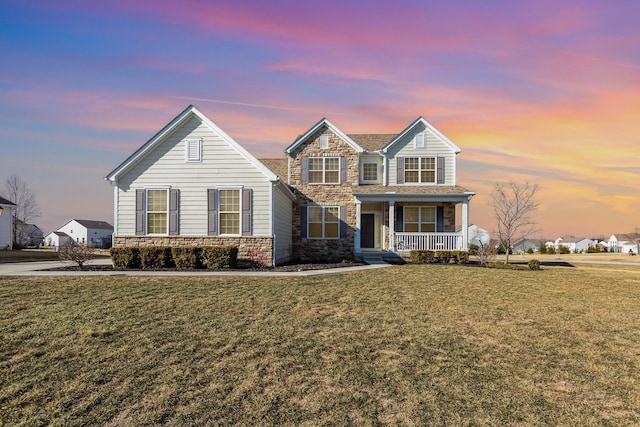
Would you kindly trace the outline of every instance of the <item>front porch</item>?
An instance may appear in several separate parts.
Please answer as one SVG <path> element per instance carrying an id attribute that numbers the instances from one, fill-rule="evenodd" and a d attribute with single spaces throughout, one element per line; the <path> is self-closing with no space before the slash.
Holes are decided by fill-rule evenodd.
<path id="1" fill-rule="evenodd" d="M 399 232 L 394 235 L 395 247 L 395 251 L 400 252 L 407 252 L 413 250 L 430 250 L 434 251 L 443 250 L 467 250 L 468 248 L 465 244 L 466 236 L 461 232 L 455 232 L 413 233 Z"/>

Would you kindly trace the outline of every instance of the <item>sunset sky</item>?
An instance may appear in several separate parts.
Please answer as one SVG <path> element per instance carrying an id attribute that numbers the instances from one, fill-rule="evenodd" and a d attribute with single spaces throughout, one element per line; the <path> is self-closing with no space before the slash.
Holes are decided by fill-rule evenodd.
<path id="1" fill-rule="evenodd" d="M 555 238 L 567 234 L 591 237 L 631 232 L 640 227 L 640 2 L 636 0 L 524 1 L 287 1 L 136 1 L 0 1 L 0 195 L 7 175 L 18 174 L 35 192 L 43 215 L 35 221 L 46 234 L 72 218 L 113 221 L 113 192 L 103 177 L 191 103 L 257 157 L 280 157 L 292 141 L 324 116 L 346 133 L 397 133 L 421 115 L 463 150 L 458 157 L 458 183 L 477 193 L 470 203 L 471 222 L 491 231 L 497 229 L 487 199 L 496 182 L 514 181 L 539 184 L 539 209 L 534 215 L 541 237 Z"/>

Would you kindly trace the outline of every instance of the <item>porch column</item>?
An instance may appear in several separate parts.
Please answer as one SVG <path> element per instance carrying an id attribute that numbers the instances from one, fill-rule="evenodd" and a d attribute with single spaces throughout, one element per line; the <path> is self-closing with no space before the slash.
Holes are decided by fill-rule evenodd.
<path id="1" fill-rule="evenodd" d="M 355 204 L 356 202 L 356 219 L 355 240 L 355 253 L 357 254 L 361 253 L 361 201 L 356 198 Z"/>
<path id="2" fill-rule="evenodd" d="M 462 250 L 468 250 L 468 238 L 469 216 L 469 200 L 467 199 L 462 202 L 462 213 L 461 211 L 462 221 Z"/>
<path id="3" fill-rule="evenodd" d="M 395 252 L 395 225 L 394 204 L 395 204 L 394 200 L 389 200 L 389 215 L 388 213 L 389 220 L 389 252 Z"/>

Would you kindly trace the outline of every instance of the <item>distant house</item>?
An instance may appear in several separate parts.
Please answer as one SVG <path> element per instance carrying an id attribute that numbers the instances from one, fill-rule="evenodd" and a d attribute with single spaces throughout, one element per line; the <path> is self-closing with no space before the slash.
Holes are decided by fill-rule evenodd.
<path id="1" fill-rule="evenodd" d="M 37 225 L 33 224 L 28 224 L 23 221 L 16 219 L 16 241 L 24 246 L 38 246 L 44 241 L 44 236 L 42 231 Z"/>
<path id="2" fill-rule="evenodd" d="M 598 243 L 598 241 L 593 239 L 587 238 L 583 238 L 576 241 L 575 250 L 577 252 L 583 252 L 581 253 L 587 252 L 588 249 L 592 247 L 597 247 Z"/>
<path id="3" fill-rule="evenodd" d="M 60 238 L 64 238 L 64 234 L 77 243 L 88 244 L 94 247 L 101 248 L 107 248 L 111 246 L 111 240 L 113 232 L 113 226 L 105 221 L 83 220 L 73 218 L 55 231 L 63 234 L 55 234 L 50 233 L 44 241 L 53 243 L 57 241 L 58 245 L 54 244 L 50 246 L 59 246 L 65 242 L 60 243 Z"/>
<path id="4" fill-rule="evenodd" d="M 0 249 L 13 249 L 13 239 L 12 212 L 16 205 L 10 201 L 0 196 Z"/>
<path id="5" fill-rule="evenodd" d="M 539 252 L 540 243 L 529 239 L 521 239 L 512 245 L 513 253 L 517 253 L 526 252 L 530 249 L 534 252 Z"/>
<path id="6" fill-rule="evenodd" d="M 53 231 L 44 237 L 44 246 L 53 246 L 58 248 L 63 245 L 67 242 L 73 239 L 64 232 L 57 231 Z"/>
<path id="7" fill-rule="evenodd" d="M 609 239 L 608 244 L 610 252 L 621 253 L 633 253 L 637 254 L 640 243 L 640 233 L 629 233 L 625 234 L 613 234 Z"/>

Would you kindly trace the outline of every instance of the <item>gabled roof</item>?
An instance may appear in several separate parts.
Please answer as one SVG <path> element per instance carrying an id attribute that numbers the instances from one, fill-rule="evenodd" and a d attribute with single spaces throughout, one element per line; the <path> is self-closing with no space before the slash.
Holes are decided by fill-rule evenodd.
<path id="1" fill-rule="evenodd" d="M 380 150 L 396 137 L 396 134 L 349 134 L 348 136 L 355 142 L 365 150 L 369 152 L 379 151 Z"/>
<path id="2" fill-rule="evenodd" d="M 285 158 L 280 158 L 276 159 L 257 159 L 268 168 L 276 175 L 281 178 L 287 179 L 288 173 L 288 160 Z"/>
<path id="3" fill-rule="evenodd" d="M 332 130 L 336 134 L 355 150 L 359 153 L 361 153 L 365 150 L 360 146 L 348 136 L 335 126 L 326 118 L 323 118 L 313 126 L 305 133 L 297 138 L 290 146 L 285 149 L 285 153 L 289 154 L 292 152 L 318 130 L 322 127 L 325 126 Z"/>
<path id="4" fill-rule="evenodd" d="M 177 116 L 174 119 L 131 155 L 122 163 L 104 178 L 112 182 L 116 182 L 119 175 L 128 169 L 139 161 L 157 145 L 164 141 L 165 137 L 178 127 L 190 119 L 191 116 L 195 116 L 213 132 L 220 136 L 225 142 L 251 163 L 267 177 L 271 181 L 277 181 L 277 177 L 266 167 L 215 124 L 210 120 L 193 105 L 189 105 L 186 109 Z"/>
<path id="5" fill-rule="evenodd" d="M 16 206 L 15 203 L 12 202 L 7 199 L 4 198 L 0 196 L 0 203 L 1 205 L 5 205 Z"/>
<path id="6" fill-rule="evenodd" d="M 421 116 L 420 116 L 404 130 L 400 133 L 380 150 L 382 153 L 386 153 L 390 148 L 400 140 L 408 133 L 419 124 L 423 125 L 435 135 L 443 142 L 451 147 L 451 148 L 456 154 L 461 152 L 461 149 L 441 133 Z"/>
<path id="7" fill-rule="evenodd" d="M 75 221 L 85 227 L 89 229 L 96 229 L 113 230 L 113 226 L 107 222 L 101 221 L 85 220 L 75 219 L 71 221 Z"/>

